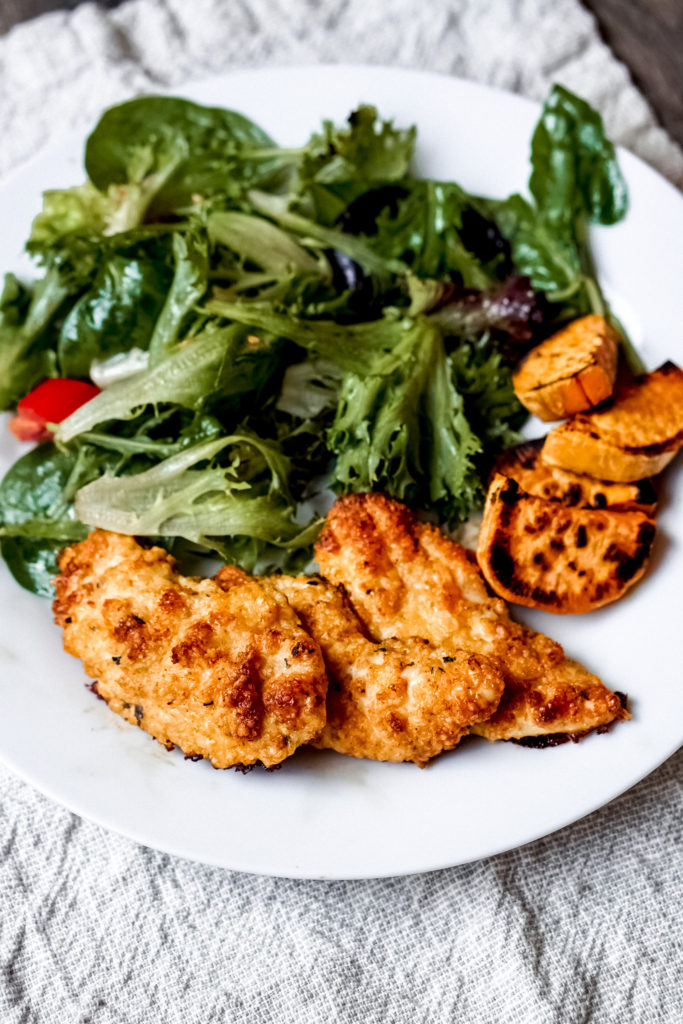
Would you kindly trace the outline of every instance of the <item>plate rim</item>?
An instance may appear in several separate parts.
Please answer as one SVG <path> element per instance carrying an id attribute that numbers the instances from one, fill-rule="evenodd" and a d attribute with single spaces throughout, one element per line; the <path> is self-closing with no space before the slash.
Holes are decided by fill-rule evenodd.
<path id="1" fill-rule="evenodd" d="M 198 856 L 187 849 L 182 842 L 155 842 L 138 829 L 111 823 L 106 816 L 80 809 L 78 800 L 65 797 L 55 785 L 18 762 L 0 745 L 0 760 L 9 770 L 55 803 L 103 828 L 149 848 L 196 862 L 263 876 L 317 880 L 399 877 L 470 863 L 526 846 L 576 823 L 630 790 L 663 764 L 683 745 L 683 736 L 657 755 L 657 760 L 606 799 L 601 796 L 587 803 L 585 808 L 558 824 L 541 827 L 523 841 L 501 842 L 487 852 L 462 858 L 457 853 L 417 866 L 369 874 L 361 868 L 351 868 L 343 873 L 312 874 L 307 868 L 298 871 L 291 866 L 281 870 L 233 863 L 228 865 L 224 856 Z M 195 89 L 209 89 L 236 78 L 265 77 L 281 74 L 375 74 L 444 82 L 459 88 L 512 100 L 528 109 L 540 110 L 540 102 L 500 88 L 446 73 L 378 64 L 323 64 L 277 65 L 220 72 L 200 79 L 193 79 L 172 88 L 156 89 L 156 94 L 175 95 L 191 94 Z M 52 151 L 84 142 L 84 130 L 76 129 L 54 137 L 27 160 L 14 168 L 0 180 L 0 190 L 10 187 L 30 169 L 43 164 Z M 618 147 L 620 157 L 627 165 L 633 160 L 639 171 L 667 188 L 676 201 L 683 202 L 683 197 L 670 181 L 631 151 Z"/>

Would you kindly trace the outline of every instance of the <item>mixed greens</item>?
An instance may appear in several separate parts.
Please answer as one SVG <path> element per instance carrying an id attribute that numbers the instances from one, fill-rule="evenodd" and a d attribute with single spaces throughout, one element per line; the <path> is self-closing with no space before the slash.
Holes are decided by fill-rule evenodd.
<path id="1" fill-rule="evenodd" d="M 86 144 L 84 186 L 46 193 L 27 245 L 44 274 L 30 286 L 7 274 L 0 298 L 0 409 L 12 409 L 45 377 L 92 379 L 102 390 L 67 416 L 47 425 L 49 437 L 14 463 L 0 485 L 0 543 L 11 572 L 27 588 L 48 595 L 58 550 L 97 526 L 209 551 L 248 567 L 304 565 L 319 526 L 312 511 L 321 492 L 381 489 L 453 526 L 479 506 L 488 461 L 515 438 L 526 414 L 513 393 L 510 367 L 527 349 L 566 320 L 592 311 L 610 315 L 589 257 L 588 224 L 617 222 L 627 210 L 626 188 L 599 115 L 584 101 L 555 85 L 532 138 L 530 198 L 489 199 L 467 193 L 455 183 L 418 179 L 409 172 L 417 133 L 381 120 L 373 106 L 359 107 L 340 128 L 328 121 L 301 149 L 281 149 L 259 127 L 237 113 L 167 97 L 142 97 L 106 111 Z"/>

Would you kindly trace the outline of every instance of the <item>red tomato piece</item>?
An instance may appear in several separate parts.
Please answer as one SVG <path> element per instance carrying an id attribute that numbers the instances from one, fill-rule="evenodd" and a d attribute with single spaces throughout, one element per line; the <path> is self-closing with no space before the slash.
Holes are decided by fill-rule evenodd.
<path id="1" fill-rule="evenodd" d="M 77 409 L 99 393 L 100 389 L 94 385 L 83 381 L 65 378 L 51 378 L 43 381 L 18 403 L 17 414 L 9 423 L 10 431 L 20 440 L 25 441 L 51 440 L 54 434 L 46 428 L 48 423 L 60 423 Z"/>

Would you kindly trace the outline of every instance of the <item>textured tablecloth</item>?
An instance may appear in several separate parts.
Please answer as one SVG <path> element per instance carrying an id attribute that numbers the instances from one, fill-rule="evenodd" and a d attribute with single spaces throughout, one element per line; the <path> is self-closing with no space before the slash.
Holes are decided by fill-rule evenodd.
<path id="1" fill-rule="evenodd" d="M 362 1024 L 678 1024 L 683 1020 L 681 752 L 635 789 L 589 818 L 529 847 L 476 864 L 407 879 L 345 883 L 269 880 L 196 865 L 139 847 L 61 810 L 0 768 L 0 1024 L 211 1024 L 224 1021 L 239 1024 L 358 1022 Z M 573 0 L 164 0 L 133 0 L 111 13 L 86 3 L 73 14 L 54 14 L 12 30 L 0 43 L 0 174 L 70 127 L 87 127 L 103 107 L 134 93 L 235 67 L 345 60 L 423 67 L 468 76 L 540 98 L 554 79 L 580 91 L 603 110 L 611 134 L 681 185 L 683 156 L 660 129 L 624 69 L 601 43 L 593 19 Z"/>

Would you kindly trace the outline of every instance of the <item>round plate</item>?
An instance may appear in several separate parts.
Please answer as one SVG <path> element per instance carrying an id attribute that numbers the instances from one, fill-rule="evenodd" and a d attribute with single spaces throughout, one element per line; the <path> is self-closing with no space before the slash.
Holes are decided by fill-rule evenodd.
<path id="1" fill-rule="evenodd" d="M 384 764 L 346 758 L 330 752 L 300 751 L 274 773 L 215 771 L 208 764 L 184 761 L 114 715 L 86 689 L 82 665 L 62 652 L 60 631 L 52 622 L 49 603 L 21 590 L 0 566 L 0 758 L 40 791 L 77 813 L 144 844 L 188 858 L 245 871 L 293 877 L 358 878 L 411 873 L 453 865 L 505 851 L 559 829 L 622 793 L 667 758 L 683 742 L 683 690 L 680 666 L 680 590 L 683 577 L 683 547 L 674 527 L 683 520 L 683 483 L 680 466 L 664 479 L 660 522 L 651 569 L 632 594 L 609 608 L 580 617 L 520 612 L 520 618 L 554 637 L 611 687 L 631 694 L 633 719 L 608 733 L 545 751 L 470 739 L 422 771 L 409 764 Z M 256 120 L 283 145 L 301 144 L 324 117 L 341 121 L 358 102 L 374 103 L 385 117 L 418 126 L 418 173 L 459 182 L 474 192 L 499 196 L 526 187 L 528 143 L 539 109 L 531 102 L 457 79 L 400 70 L 335 66 L 240 72 L 175 90 L 196 101 L 233 108 Z M 631 154 L 620 153 L 632 200 L 624 223 L 594 232 L 594 244 L 601 280 L 650 368 L 679 355 L 673 341 L 683 320 L 683 290 L 680 286 L 680 240 L 683 235 L 683 200 L 671 186 Z M 6 183 L 0 195 L 0 266 L 20 272 L 30 269 L 21 251 L 42 190 L 81 182 L 83 138 L 71 137 L 23 168 Z M 1 471 L 23 450 L 1 425 Z"/>

